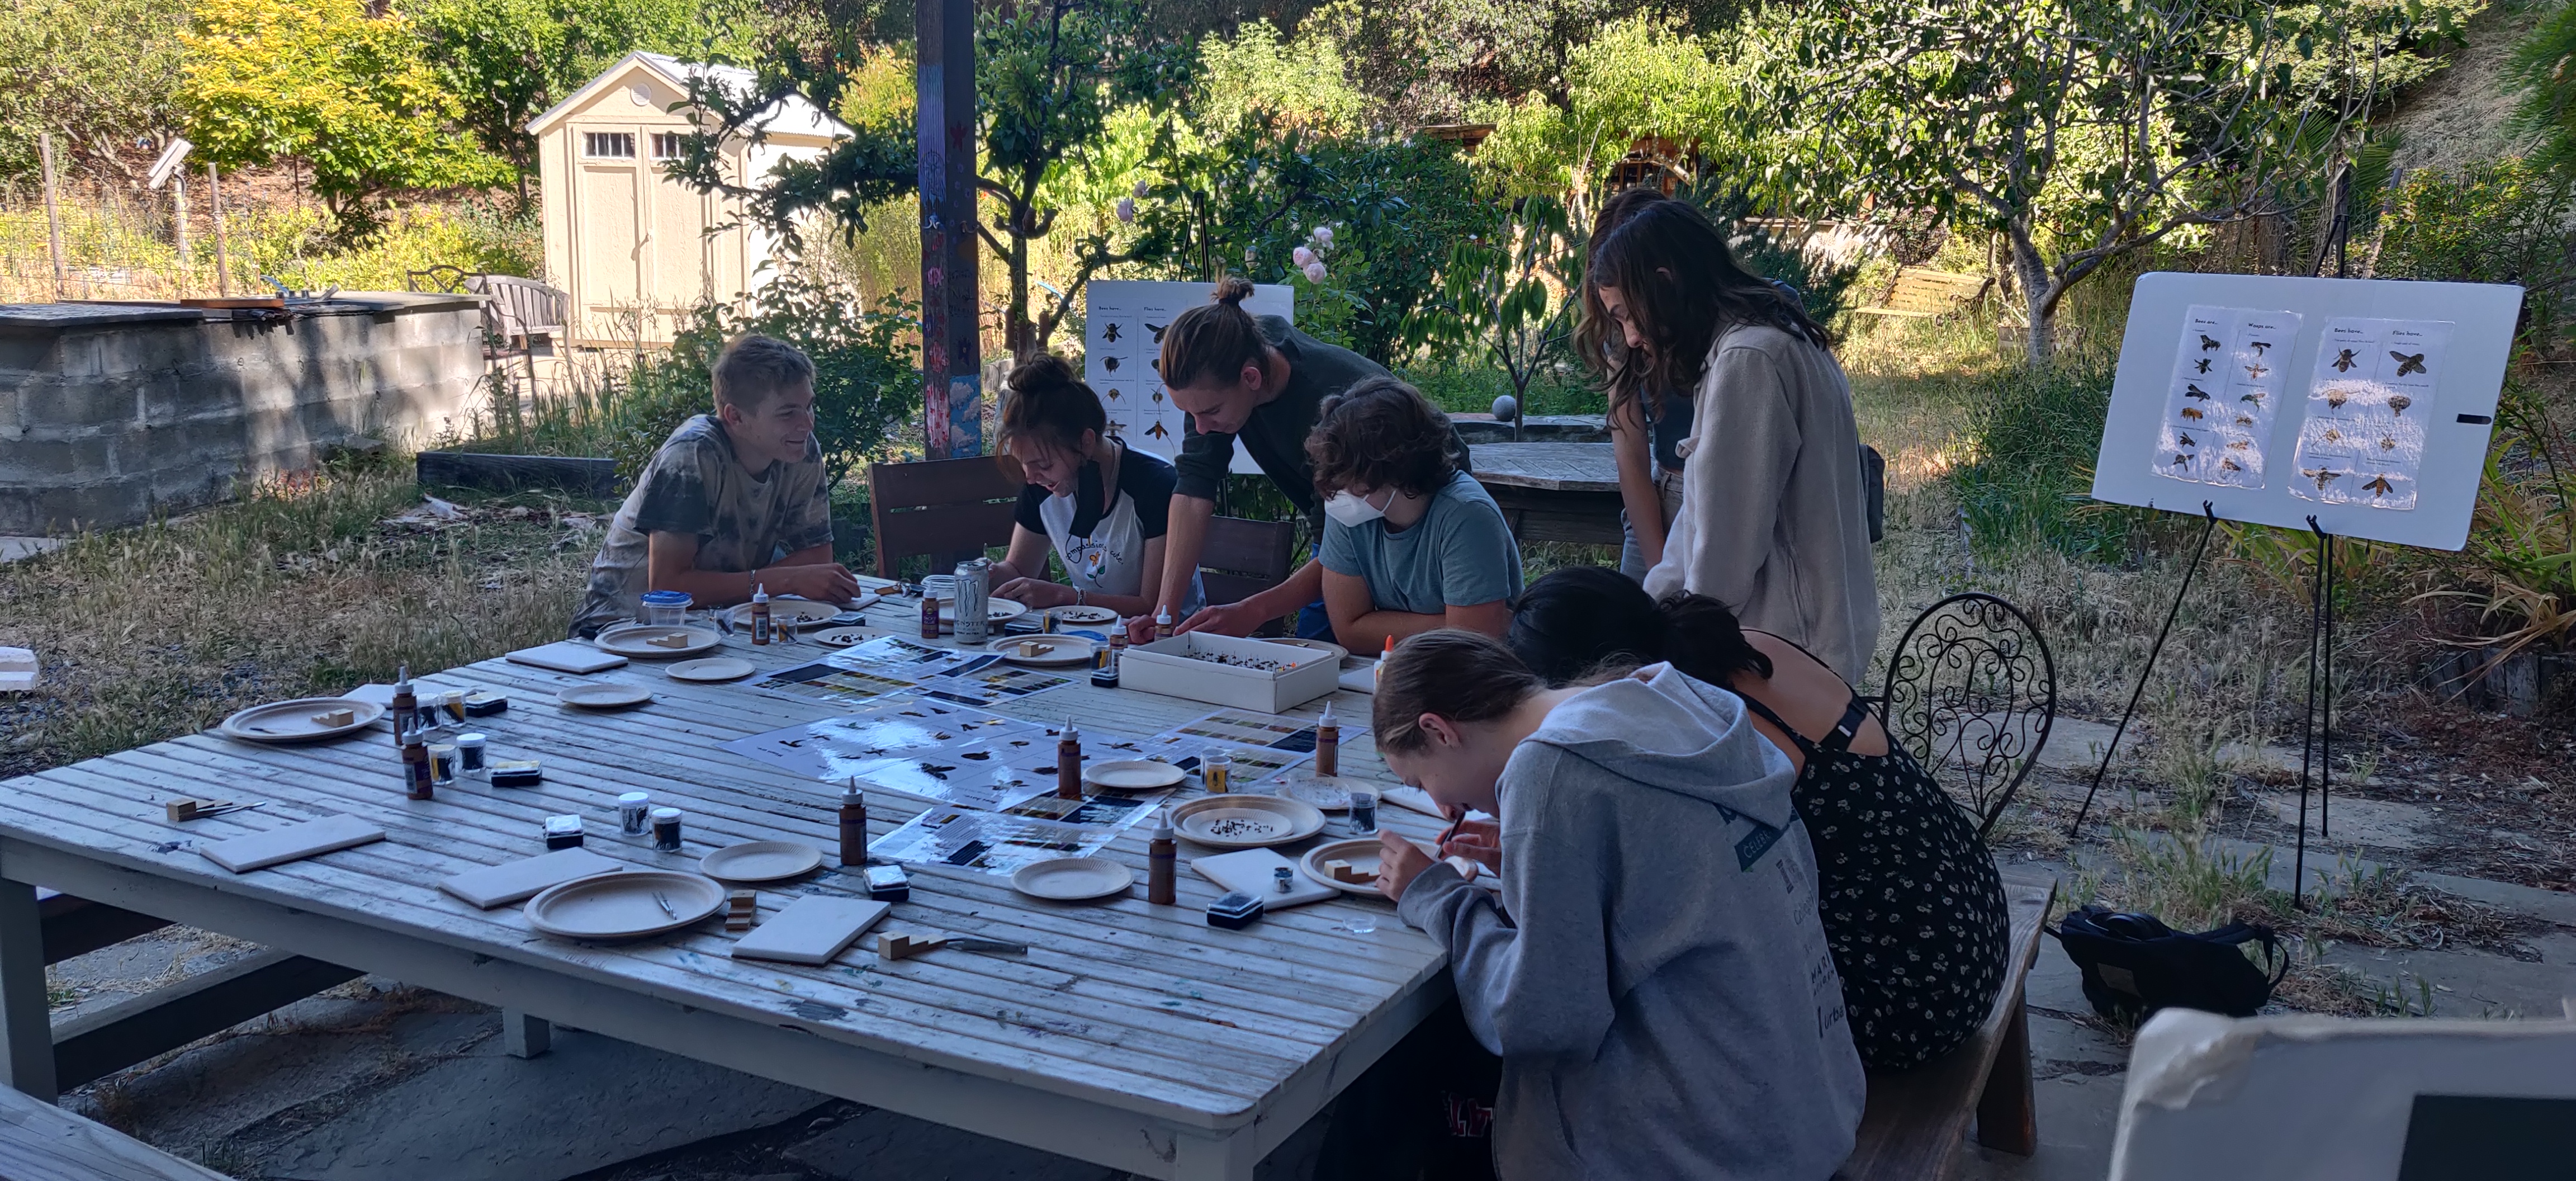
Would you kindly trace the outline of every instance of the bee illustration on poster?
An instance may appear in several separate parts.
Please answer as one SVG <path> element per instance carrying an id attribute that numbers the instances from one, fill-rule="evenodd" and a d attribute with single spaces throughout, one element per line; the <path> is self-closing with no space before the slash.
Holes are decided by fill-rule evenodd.
<path id="1" fill-rule="evenodd" d="M 2185 312 L 2152 471 L 2167 478 L 2228 487 L 2260 488 L 2266 484 L 2266 446 L 2289 381 L 2283 369 L 2303 318 L 2295 313 L 2194 304 Z"/>
<path id="2" fill-rule="evenodd" d="M 2298 497 L 2325 504 L 2358 504 L 2397 512 L 2415 508 L 2428 424 L 2435 410 L 2438 380 L 2449 370 L 2447 353 L 2454 324 L 2447 322 L 2337 317 L 2327 322 L 2319 346 L 2296 453 L 2299 476 L 2290 489 Z"/>

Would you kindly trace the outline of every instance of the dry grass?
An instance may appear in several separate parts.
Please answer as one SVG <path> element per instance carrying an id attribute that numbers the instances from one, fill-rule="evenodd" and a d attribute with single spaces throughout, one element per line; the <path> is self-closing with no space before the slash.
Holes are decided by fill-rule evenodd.
<path id="1" fill-rule="evenodd" d="M 193 732 L 248 704 L 341 690 L 388 677 L 400 663 L 423 669 L 447 668 L 562 635 L 598 540 L 572 514 L 599 507 L 528 500 L 468 506 L 464 520 L 428 526 L 385 522 L 420 500 L 405 462 L 368 469 L 338 469 L 249 489 L 239 501 L 193 515 L 114 533 L 83 535 L 52 554 L 0 567 L 0 645 L 33 647 L 44 665 L 38 692 L 0 704 L 0 778 Z"/>

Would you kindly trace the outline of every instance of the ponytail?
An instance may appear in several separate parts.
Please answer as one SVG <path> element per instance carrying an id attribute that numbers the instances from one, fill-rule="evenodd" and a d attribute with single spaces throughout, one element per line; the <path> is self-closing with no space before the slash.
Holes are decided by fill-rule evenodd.
<path id="1" fill-rule="evenodd" d="M 1227 276 L 1219 281 L 1211 303 L 1182 311 L 1162 333 L 1158 369 L 1165 387 L 1184 390 L 1210 380 L 1231 385 L 1246 365 L 1260 363 L 1271 349 L 1251 315 L 1243 309 L 1242 302 L 1254 293 L 1254 283 L 1240 276 Z"/>
<path id="2" fill-rule="evenodd" d="M 1105 435 L 1108 426 L 1105 411 L 1095 391 L 1077 377 L 1069 363 L 1051 352 L 1038 354 L 1016 366 L 1006 380 L 1006 392 L 1001 411 L 997 445 L 1006 448 L 1022 438 L 1054 450 L 1072 453 L 1081 452 L 1084 431 Z"/>

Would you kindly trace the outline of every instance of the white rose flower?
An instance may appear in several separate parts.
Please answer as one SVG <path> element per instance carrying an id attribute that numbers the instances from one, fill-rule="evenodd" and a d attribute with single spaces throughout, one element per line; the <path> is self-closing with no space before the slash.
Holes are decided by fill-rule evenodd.
<path id="1" fill-rule="evenodd" d="M 1334 231 L 1330 226 L 1318 225 L 1311 232 L 1312 239 L 1319 244 L 1328 247 L 1332 244 L 1334 237 Z"/>
<path id="2" fill-rule="evenodd" d="M 1292 251 L 1292 261 L 1300 268 L 1316 261 L 1316 254 L 1307 247 L 1299 246 Z"/>
<path id="3" fill-rule="evenodd" d="M 1119 199 L 1116 206 L 1116 215 L 1121 222 L 1131 223 L 1135 220 L 1137 207 L 1135 199 L 1131 197 Z"/>
<path id="4" fill-rule="evenodd" d="M 1321 284 L 1325 279 L 1327 272 L 1324 264 L 1320 261 L 1315 261 L 1304 264 L 1303 273 L 1310 283 Z"/>
<path id="5" fill-rule="evenodd" d="M 1139 199 L 1145 198 L 1149 193 L 1149 183 L 1140 179 L 1134 186 L 1133 196 Z"/>

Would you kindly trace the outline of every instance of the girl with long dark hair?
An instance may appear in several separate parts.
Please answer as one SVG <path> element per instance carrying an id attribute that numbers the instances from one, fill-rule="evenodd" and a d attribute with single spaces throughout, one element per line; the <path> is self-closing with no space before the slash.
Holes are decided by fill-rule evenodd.
<path id="1" fill-rule="evenodd" d="M 1651 398 L 1658 391 L 1693 390 L 1692 433 L 1675 447 L 1684 463 L 1683 493 L 1659 562 L 1647 573 L 1645 588 L 1658 595 L 1685 590 L 1737 605 L 1746 622 L 1815 650 L 1845 680 L 1858 680 L 1875 645 L 1879 611 L 1868 545 L 1861 460 L 1848 382 L 1829 350 L 1829 336 L 1792 294 L 1741 267 L 1717 228 L 1684 202 L 1650 202 L 1594 245 L 1587 282 L 1586 320 L 1598 320 L 1609 384 Z"/>

